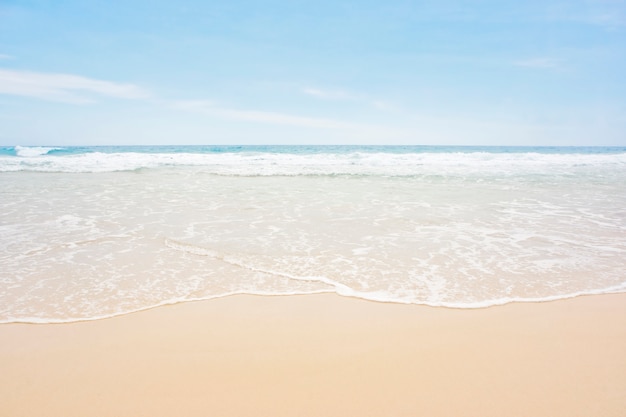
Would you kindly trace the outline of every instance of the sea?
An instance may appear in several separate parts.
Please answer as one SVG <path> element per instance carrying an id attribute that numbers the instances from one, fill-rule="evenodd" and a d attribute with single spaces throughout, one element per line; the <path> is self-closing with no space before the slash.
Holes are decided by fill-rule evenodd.
<path id="1" fill-rule="evenodd" d="M 373 301 L 459 308 L 482 308 L 514 302 L 540 302 L 591 294 L 626 292 L 626 147 L 460 147 L 438 146 L 144 146 L 74 147 L 0 146 L 0 323 L 57 323 L 101 319 L 165 305 L 244 294 L 272 296 L 327 293 Z"/>

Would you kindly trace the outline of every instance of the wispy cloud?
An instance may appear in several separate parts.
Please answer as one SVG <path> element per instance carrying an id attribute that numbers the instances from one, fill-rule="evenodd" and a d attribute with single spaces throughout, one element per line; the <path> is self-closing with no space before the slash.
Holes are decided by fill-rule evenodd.
<path id="1" fill-rule="evenodd" d="M 174 108 L 232 120 L 262 123 L 317 128 L 335 129 L 336 128 L 353 128 L 357 126 L 352 124 L 330 119 L 300 116 L 283 113 L 254 110 L 246 110 L 223 108 L 208 100 L 189 100 L 187 101 L 177 101 L 173 103 Z"/>
<path id="2" fill-rule="evenodd" d="M 77 104 L 83 104 L 95 102 L 94 96 L 99 96 L 126 99 L 140 99 L 149 97 L 149 93 L 136 85 L 93 79 L 71 74 L 62 74 L 0 69 L 0 94 L 5 94 L 32 97 L 46 100 Z"/>
<path id="3" fill-rule="evenodd" d="M 560 61 L 552 58 L 542 57 L 532 58 L 523 60 L 519 60 L 512 63 L 516 66 L 523 67 L 535 69 L 552 69 L 556 68 L 560 66 Z"/>
<path id="4" fill-rule="evenodd" d="M 13 60 L 14 58 L 13 56 L 5 54 L 0 54 L 0 60 Z"/>
<path id="5" fill-rule="evenodd" d="M 315 88 L 307 87 L 302 89 L 302 92 L 308 95 L 318 98 L 329 100 L 355 100 L 357 97 L 344 91 L 338 90 L 323 90 Z"/>
<path id="6" fill-rule="evenodd" d="M 353 101 L 367 104 L 368 105 L 383 110 L 388 110 L 394 107 L 386 101 L 373 99 L 362 94 L 358 94 L 347 92 L 343 90 L 329 90 L 310 87 L 306 87 L 301 90 L 305 94 L 319 99 L 335 101 Z"/>
<path id="7" fill-rule="evenodd" d="M 30 97 L 52 101 L 75 104 L 86 104 L 95 102 L 99 97 L 107 97 L 125 99 L 146 99 L 152 97 L 147 91 L 135 85 L 94 79 L 71 74 L 61 74 L 14 70 L 0 69 L 0 94 L 4 94 Z M 227 108 L 208 100 L 160 100 L 156 97 L 158 102 L 180 110 L 232 120 L 280 125 L 287 125 L 312 128 L 335 129 L 349 129 L 358 128 L 358 125 L 326 118 L 301 116 L 286 113 L 257 110 Z"/>

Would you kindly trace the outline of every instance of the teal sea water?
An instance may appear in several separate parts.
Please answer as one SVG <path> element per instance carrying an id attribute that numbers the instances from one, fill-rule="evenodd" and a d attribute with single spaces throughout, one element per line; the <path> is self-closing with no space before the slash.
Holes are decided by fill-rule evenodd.
<path id="1" fill-rule="evenodd" d="M 33 147 L 0 147 L 0 322 L 64 322 L 109 317 L 166 304 L 243 294 L 283 295 L 327 292 L 376 301 L 467 308 L 483 307 L 517 301 L 544 301 L 583 295 L 626 291 L 626 148 L 358 146 L 229 146 Z"/>

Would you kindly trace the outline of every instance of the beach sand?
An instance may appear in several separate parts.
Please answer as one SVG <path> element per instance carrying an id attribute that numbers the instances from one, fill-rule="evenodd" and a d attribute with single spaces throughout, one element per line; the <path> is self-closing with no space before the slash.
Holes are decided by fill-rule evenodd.
<path id="1" fill-rule="evenodd" d="M 626 415 L 626 294 L 589 296 L 552 302 L 515 304 L 475 310 L 460 310 L 410 305 L 384 304 L 326 294 L 321 295 L 276 297 L 242 296 L 168 306 L 105 320 L 57 325 L 0 324 L 0 416 L 14 417 L 185 416 L 443 416 L 622 417 Z"/>

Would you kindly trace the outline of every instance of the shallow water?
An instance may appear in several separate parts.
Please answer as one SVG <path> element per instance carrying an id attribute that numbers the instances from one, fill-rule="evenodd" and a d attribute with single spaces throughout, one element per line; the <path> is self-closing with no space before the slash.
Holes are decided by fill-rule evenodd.
<path id="1" fill-rule="evenodd" d="M 244 293 L 273 295 L 330 292 L 379 301 L 473 308 L 510 302 L 559 299 L 582 294 L 626 291 L 626 150 L 613 148 L 477 148 L 294 147 L 184 148 L 15 148 L 0 151 L 0 322 L 60 322 L 108 317 L 164 304 Z"/>

